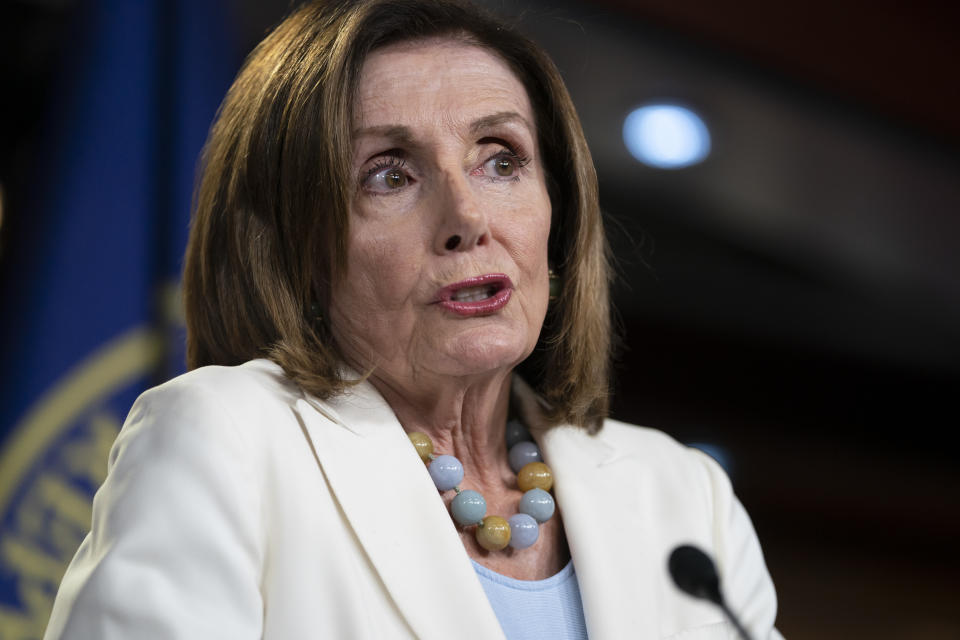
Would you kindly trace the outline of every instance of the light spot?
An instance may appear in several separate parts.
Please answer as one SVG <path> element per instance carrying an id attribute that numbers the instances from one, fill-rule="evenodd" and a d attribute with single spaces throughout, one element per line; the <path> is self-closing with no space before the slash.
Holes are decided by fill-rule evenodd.
<path id="1" fill-rule="evenodd" d="M 624 121 L 623 130 L 624 143 L 631 154 L 639 161 L 649 166 L 664 169 L 679 169 L 702 162 L 710 153 L 711 145 L 710 134 L 703 120 L 691 110 L 685 107 L 669 104 L 651 104 L 634 109 Z"/>

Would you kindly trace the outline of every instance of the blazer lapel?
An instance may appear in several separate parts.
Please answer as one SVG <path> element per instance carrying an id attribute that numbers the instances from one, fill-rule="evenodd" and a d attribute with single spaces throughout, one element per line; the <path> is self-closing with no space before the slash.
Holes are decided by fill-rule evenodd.
<path id="1" fill-rule="evenodd" d="M 578 578 L 589 635 L 591 639 L 648 638 L 660 637 L 656 602 L 655 578 L 664 572 L 663 559 L 647 553 L 644 546 L 650 535 L 649 522 L 644 519 L 636 469 L 616 462 L 604 444 L 577 428 L 557 427 L 546 433 L 542 441 L 543 454 L 555 475 L 555 493 Z"/>
<path id="2" fill-rule="evenodd" d="M 359 540 L 415 636 L 426 638 L 454 636 L 500 638 L 504 636 L 448 513 L 427 472 L 389 406 L 369 383 L 364 383 L 325 404 L 309 396 L 297 403 L 323 471 Z M 660 637 L 656 582 L 665 570 L 664 559 L 646 550 L 653 531 L 645 512 L 644 469 L 622 457 L 599 436 L 591 436 L 579 428 L 565 426 L 545 428 L 536 395 L 515 375 L 514 390 L 520 410 L 555 475 L 555 494 L 578 578 L 589 635 L 592 640 Z M 424 564 L 441 570 L 423 571 Z"/>
<path id="3" fill-rule="evenodd" d="M 645 545 L 652 533 L 649 520 L 644 517 L 644 470 L 628 460 L 617 457 L 619 453 L 599 436 L 591 436 L 582 429 L 570 426 L 547 428 L 542 424 L 540 400 L 527 385 L 515 377 L 514 390 L 523 418 L 540 444 L 544 458 L 555 476 L 554 493 L 561 516 L 580 588 L 589 637 L 593 640 L 631 638 L 659 638 L 656 578 L 665 571 L 665 559 L 647 551 Z"/>
<path id="4" fill-rule="evenodd" d="M 422 638 L 467 637 L 503 638 L 502 632 L 449 515 L 426 470 L 389 406 L 372 386 L 366 382 L 325 404 L 307 396 L 297 404 L 326 478 L 360 542 L 390 594 L 415 635 Z"/>

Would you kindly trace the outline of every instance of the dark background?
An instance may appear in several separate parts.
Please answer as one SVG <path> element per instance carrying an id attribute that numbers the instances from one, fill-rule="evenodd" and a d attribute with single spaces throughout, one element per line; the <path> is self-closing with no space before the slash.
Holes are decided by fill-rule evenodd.
<path id="1" fill-rule="evenodd" d="M 600 176 L 601 196 L 618 270 L 614 301 L 624 337 L 616 366 L 615 418 L 662 429 L 681 440 L 719 447 L 738 493 L 755 521 L 780 598 L 779 628 L 790 638 L 959 638 L 956 539 L 960 538 L 960 470 L 955 462 L 960 360 L 960 105 L 957 11 L 952 3 L 828 0 L 720 3 L 697 0 L 606 0 L 593 2 L 487 2 L 489 7 L 520 22 L 556 59 L 578 106 Z M 4 202 L 0 240 L 10 243 L 9 227 L 29 225 L 29 212 L 18 207 L 31 180 L 25 173 L 51 107 L 49 87 L 58 73 L 84 3 L 67 0 L 9 2 L 0 32 L 4 88 L 0 166 Z M 712 132 L 713 151 L 703 164 L 674 172 L 646 168 L 628 154 L 620 138 L 623 119 L 635 106 L 658 99 L 678 100 L 699 112 Z M 225 5 L 224 20 L 236 35 L 236 63 L 288 9 L 287 1 L 246 0 Z"/>

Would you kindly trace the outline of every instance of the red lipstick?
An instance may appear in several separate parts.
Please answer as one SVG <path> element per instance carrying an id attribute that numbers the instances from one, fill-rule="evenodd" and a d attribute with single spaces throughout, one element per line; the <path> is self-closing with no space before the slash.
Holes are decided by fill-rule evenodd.
<path id="1" fill-rule="evenodd" d="M 491 314 L 504 307 L 511 297 L 513 285 L 509 277 L 503 274 L 487 274 L 471 278 L 440 288 L 435 297 L 435 302 L 443 308 L 461 316 L 474 316 Z"/>

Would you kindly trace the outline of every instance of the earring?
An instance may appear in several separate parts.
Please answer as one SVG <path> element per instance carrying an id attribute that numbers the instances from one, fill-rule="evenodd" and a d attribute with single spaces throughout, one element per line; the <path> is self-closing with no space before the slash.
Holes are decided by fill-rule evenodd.
<path id="1" fill-rule="evenodd" d="M 558 299 L 561 291 L 561 285 L 562 285 L 560 277 L 552 268 L 548 268 L 549 288 L 549 295 L 548 300 L 552 302 Z"/>
<path id="2" fill-rule="evenodd" d="M 309 314 L 312 319 L 318 326 L 322 324 L 323 318 L 320 305 L 315 301 L 310 304 Z"/>

